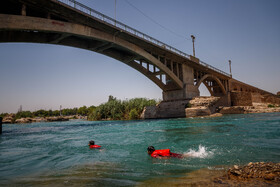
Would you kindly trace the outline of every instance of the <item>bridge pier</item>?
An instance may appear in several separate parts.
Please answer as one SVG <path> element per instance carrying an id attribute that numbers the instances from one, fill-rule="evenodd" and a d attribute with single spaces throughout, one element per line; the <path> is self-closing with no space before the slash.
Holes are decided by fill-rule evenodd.
<path id="1" fill-rule="evenodd" d="M 186 117 L 185 110 L 186 106 L 187 107 L 190 100 L 195 97 L 198 97 L 200 94 L 198 87 L 194 83 L 194 69 L 186 64 L 182 64 L 182 70 L 183 78 L 182 76 L 183 88 L 181 89 L 174 89 L 166 90 L 162 92 L 163 100 L 161 103 L 156 106 L 149 107 L 148 106 L 144 112 L 142 117 L 147 119 L 148 118 L 173 118 Z M 167 79 L 167 83 L 172 89 L 172 80 Z"/>
<path id="2" fill-rule="evenodd" d="M 171 118 L 186 117 L 186 109 L 189 105 L 190 100 L 191 100 L 195 97 L 199 97 L 200 95 L 199 88 L 200 83 L 204 80 L 208 81 L 203 83 L 208 87 L 208 89 L 212 96 L 220 97 L 217 103 L 212 108 L 211 112 L 215 112 L 215 108 L 219 106 L 230 106 L 231 101 L 230 92 L 228 92 L 228 82 L 226 81 L 222 82 L 216 78 L 212 75 L 208 74 L 201 75 L 199 80 L 195 75 L 194 68 L 191 67 L 183 63 L 182 68 L 182 72 L 183 76 L 182 80 L 183 84 L 183 89 L 174 89 L 166 90 L 162 92 L 163 96 L 163 101 L 156 106 L 151 107 L 147 107 L 145 112 L 144 112 L 142 117 L 147 119 L 148 118 Z M 172 81 L 167 79 L 167 84 L 168 82 L 171 89 L 172 87 Z"/>
<path id="3" fill-rule="evenodd" d="M 163 91 L 163 101 L 184 100 L 188 100 L 194 97 L 196 97 L 200 95 L 198 87 L 194 85 L 194 69 L 184 64 L 182 65 L 183 77 L 183 89 L 177 89 L 173 90 Z"/>

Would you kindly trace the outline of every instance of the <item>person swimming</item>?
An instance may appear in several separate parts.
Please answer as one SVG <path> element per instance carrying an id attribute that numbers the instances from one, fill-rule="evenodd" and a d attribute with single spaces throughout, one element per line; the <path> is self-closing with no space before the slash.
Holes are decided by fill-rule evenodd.
<path id="1" fill-rule="evenodd" d="M 102 147 L 99 145 L 95 145 L 95 143 L 92 139 L 91 142 L 90 140 L 88 145 L 90 149 L 93 149 L 98 148 L 98 149 Z"/>
<path id="2" fill-rule="evenodd" d="M 148 154 L 152 157 L 155 158 L 168 158 L 172 157 L 179 158 L 183 158 L 184 156 L 183 154 L 173 153 L 169 150 L 171 149 L 154 150 L 156 149 L 152 146 L 149 146 L 147 149 Z"/>

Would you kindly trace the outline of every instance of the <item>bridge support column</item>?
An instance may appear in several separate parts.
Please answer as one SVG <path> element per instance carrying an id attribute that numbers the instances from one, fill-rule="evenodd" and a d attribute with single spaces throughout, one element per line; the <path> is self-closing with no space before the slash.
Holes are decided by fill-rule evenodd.
<path id="1" fill-rule="evenodd" d="M 197 86 L 194 85 L 194 69 L 186 65 L 184 65 L 182 66 L 183 76 L 184 89 L 164 91 L 163 94 L 163 101 L 182 100 L 187 100 L 200 95 L 199 91 Z"/>
<path id="2" fill-rule="evenodd" d="M 151 107 L 147 107 L 145 111 L 144 110 L 142 118 L 169 118 L 182 117 L 186 117 L 185 109 L 190 100 L 194 97 L 196 97 L 200 94 L 197 86 L 194 85 L 194 69 L 184 64 L 182 66 L 183 81 L 184 85 L 182 89 L 172 89 L 163 92 L 163 100 L 159 105 Z"/>

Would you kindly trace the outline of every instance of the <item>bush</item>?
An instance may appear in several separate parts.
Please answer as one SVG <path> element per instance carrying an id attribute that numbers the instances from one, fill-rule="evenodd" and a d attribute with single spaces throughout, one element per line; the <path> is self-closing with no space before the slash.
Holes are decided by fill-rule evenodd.
<path id="1" fill-rule="evenodd" d="M 154 100 L 150 100 L 143 98 L 136 98 L 124 101 L 118 100 L 114 97 L 110 95 L 108 101 L 105 103 L 100 105 L 90 112 L 88 116 L 88 120 L 100 120 L 104 119 L 117 120 L 123 120 L 138 119 L 144 108 L 144 107 L 149 106 L 155 105 L 158 103 Z"/>
<path id="2" fill-rule="evenodd" d="M 139 119 L 139 115 L 136 109 L 135 108 L 133 109 L 129 112 L 129 120 L 132 120 Z"/>
<path id="3" fill-rule="evenodd" d="M 187 103 L 185 106 L 185 108 L 191 108 L 192 106 L 192 104 L 191 103 Z"/>
<path id="4" fill-rule="evenodd" d="M 273 108 L 276 107 L 272 104 L 269 104 L 268 106 L 269 108 Z"/>

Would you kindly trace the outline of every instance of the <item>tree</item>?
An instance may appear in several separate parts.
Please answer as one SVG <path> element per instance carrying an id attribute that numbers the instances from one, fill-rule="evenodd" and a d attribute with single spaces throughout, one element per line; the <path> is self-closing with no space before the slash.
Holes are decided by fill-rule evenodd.
<path id="1" fill-rule="evenodd" d="M 139 119 L 139 116 L 137 111 L 135 108 L 133 109 L 129 112 L 129 120 L 132 120 Z"/>
<path id="2" fill-rule="evenodd" d="M 109 95 L 108 102 L 112 101 L 117 100 L 115 96 L 114 98 L 112 95 Z"/>
<path id="3" fill-rule="evenodd" d="M 84 116 L 86 116 L 88 114 L 88 110 L 86 106 L 82 106 L 84 107 L 80 107 L 77 111 L 77 114 Z"/>
<path id="4" fill-rule="evenodd" d="M 106 119 L 115 120 L 119 120 L 128 119 L 126 120 L 133 119 L 139 119 L 140 115 L 142 112 L 145 106 L 157 105 L 156 104 L 158 103 L 154 100 L 149 100 L 145 98 L 138 98 L 122 101 L 110 95 L 107 102 L 100 105 L 93 110 L 89 112 L 88 119 L 91 120 L 99 120 Z"/>

